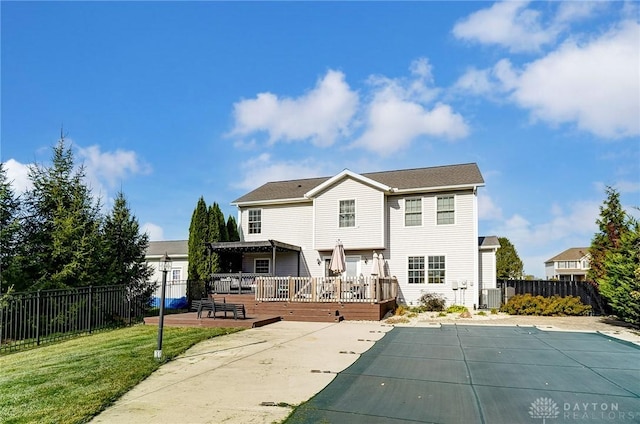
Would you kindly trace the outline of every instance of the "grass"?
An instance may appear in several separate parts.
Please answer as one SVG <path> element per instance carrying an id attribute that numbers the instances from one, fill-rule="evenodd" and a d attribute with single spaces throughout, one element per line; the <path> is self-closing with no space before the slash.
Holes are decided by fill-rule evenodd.
<path id="1" fill-rule="evenodd" d="M 237 331 L 236 329 L 200 328 L 164 328 L 163 339 L 163 353 L 165 357 L 162 361 L 155 360 L 153 355 L 157 345 L 157 327 L 139 325 L 78 338 L 31 350 L 0 356 L 0 422 L 8 424 L 27 423 L 83 423 L 88 421 L 152 373 L 162 365 L 202 340 Z"/>

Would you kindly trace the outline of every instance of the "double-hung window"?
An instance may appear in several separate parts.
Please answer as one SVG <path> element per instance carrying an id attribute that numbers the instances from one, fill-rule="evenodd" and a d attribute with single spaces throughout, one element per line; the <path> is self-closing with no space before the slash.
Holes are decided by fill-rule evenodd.
<path id="1" fill-rule="evenodd" d="M 445 284 L 445 256 L 428 256 L 428 283 L 433 284 Z"/>
<path id="2" fill-rule="evenodd" d="M 339 228 L 355 227 L 355 202 L 354 198 L 349 200 L 339 200 Z"/>
<path id="3" fill-rule="evenodd" d="M 437 199 L 437 225 L 455 224 L 455 207 L 454 196 L 438 196 Z"/>
<path id="4" fill-rule="evenodd" d="M 248 212 L 249 221 L 248 222 L 248 228 L 249 234 L 261 234 L 261 209 L 250 209 Z"/>
<path id="5" fill-rule="evenodd" d="M 422 225 L 422 199 L 418 198 L 413 199 L 405 199 L 405 226 L 418 226 Z"/>
<path id="6" fill-rule="evenodd" d="M 408 259 L 408 284 L 423 284 L 425 281 L 425 260 L 424 256 L 409 256 Z"/>
<path id="7" fill-rule="evenodd" d="M 270 260 L 268 259 L 255 259 L 255 273 L 268 274 L 270 271 Z"/>

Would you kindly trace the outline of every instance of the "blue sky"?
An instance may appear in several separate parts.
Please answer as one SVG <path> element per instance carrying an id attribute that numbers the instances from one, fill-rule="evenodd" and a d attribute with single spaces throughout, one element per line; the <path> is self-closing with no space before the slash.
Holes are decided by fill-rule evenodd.
<path id="1" fill-rule="evenodd" d="M 480 234 L 509 237 L 525 264 L 525 273 L 544 276 L 543 262 L 566 248 L 590 245 L 606 184 L 616 188 L 626 209 L 640 205 L 640 28 L 637 2 L 370 2 L 2 2 L 1 7 L 1 155 L 18 194 L 28 186 L 26 175 L 29 164 L 48 162 L 62 125 L 78 161 L 84 163 L 93 192 L 109 207 L 117 190 L 123 189 L 133 212 L 153 240 L 187 239 L 191 215 L 200 195 L 209 203 L 218 202 L 227 216 L 236 213 L 230 202 L 267 181 L 333 175 L 344 169 L 365 172 L 477 162 L 487 183 L 479 192 Z"/>

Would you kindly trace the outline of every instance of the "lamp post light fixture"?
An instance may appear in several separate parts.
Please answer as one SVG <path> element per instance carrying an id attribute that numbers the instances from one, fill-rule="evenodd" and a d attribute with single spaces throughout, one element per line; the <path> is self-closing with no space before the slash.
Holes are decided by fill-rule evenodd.
<path id="1" fill-rule="evenodd" d="M 160 301 L 159 312 L 159 326 L 158 333 L 157 350 L 154 351 L 154 358 L 159 360 L 162 359 L 163 326 L 164 322 L 165 291 L 166 285 L 167 273 L 171 270 L 172 266 L 172 260 L 165 251 L 164 256 L 160 260 L 159 265 L 159 269 L 162 273 L 162 281 Z"/>

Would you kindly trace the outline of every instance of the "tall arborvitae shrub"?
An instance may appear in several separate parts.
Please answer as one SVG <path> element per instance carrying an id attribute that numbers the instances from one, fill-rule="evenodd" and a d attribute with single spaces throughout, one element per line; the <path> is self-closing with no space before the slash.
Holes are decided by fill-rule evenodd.
<path id="1" fill-rule="evenodd" d="M 208 264 L 208 252 L 206 245 L 210 238 L 209 227 L 209 216 L 207 207 L 203 197 L 200 198 L 192 215 L 189 231 L 188 248 L 188 256 L 189 260 L 188 271 L 188 276 L 190 280 L 195 281 L 207 280 L 210 275 L 210 268 Z"/>

